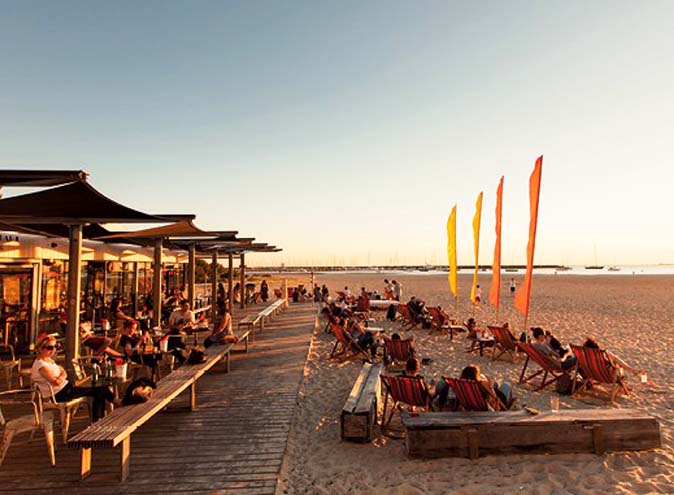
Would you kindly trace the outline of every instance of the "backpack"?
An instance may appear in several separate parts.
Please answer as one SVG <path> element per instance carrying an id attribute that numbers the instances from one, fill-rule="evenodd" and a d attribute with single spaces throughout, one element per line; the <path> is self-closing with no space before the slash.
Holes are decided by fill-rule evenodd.
<path id="1" fill-rule="evenodd" d="M 396 309 L 395 305 L 391 304 L 388 308 L 386 316 L 387 321 L 395 321 L 396 317 Z"/>

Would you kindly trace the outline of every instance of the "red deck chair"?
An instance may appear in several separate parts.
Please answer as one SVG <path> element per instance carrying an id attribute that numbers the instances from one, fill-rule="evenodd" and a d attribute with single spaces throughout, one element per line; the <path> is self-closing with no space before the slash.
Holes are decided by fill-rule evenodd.
<path id="1" fill-rule="evenodd" d="M 384 362 L 391 365 L 397 362 L 406 363 L 408 359 L 414 357 L 413 338 L 406 339 L 394 340 L 385 339 L 384 356 Z"/>
<path id="2" fill-rule="evenodd" d="M 519 357 L 519 350 L 516 344 L 516 342 L 509 330 L 503 327 L 495 326 L 487 326 L 494 338 L 494 343 L 492 355 L 492 361 L 498 360 L 503 354 L 508 353 L 512 356 L 512 362 L 516 362 Z"/>
<path id="3" fill-rule="evenodd" d="M 381 380 L 385 387 L 384 403 L 384 407 L 382 419 L 382 428 L 388 426 L 396 410 L 403 404 L 420 408 L 425 411 L 430 411 L 431 398 L 430 393 L 422 376 L 411 377 L 387 375 L 382 375 Z M 387 420 L 386 415 L 389 396 L 393 402 L 390 415 Z"/>
<path id="4" fill-rule="evenodd" d="M 541 383 L 535 390 L 540 390 L 548 385 L 557 381 L 567 373 L 562 369 L 560 365 L 549 357 L 539 351 L 530 344 L 516 342 L 516 346 L 527 355 L 520 377 L 519 383 L 526 383 L 542 373 L 543 375 Z M 525 373 L 530 360 L 533 360 L 541 369 L 532 374 L 526 378 L 524 378 Z M 552 377 L 546 381 L 549 374 Z"/>
<path id="5" fill-rule="evenodd" d="M 336 338 L 336 341 L 329 358 L 340 357 L 346 359 L 351 357 L 362 358 L 367 362 L 371 362 L 371 358 L 365 350 L 361 348 L 357 341 L 348 336 L 340 324 L 336 323 L 331 323 L 331 328 Z"/>
<path id="6" fill-rule="evenodd" d="M 453 340 L 453 335 L 454 327 L 451 323 L 451 320 L 447 314 L 439 307 L 429 307 L 428 310 L 432 318 L 432 331 L 435 330 L 440 331 L 449 330 L 450 340 Z"/>
<path id="7" fill-rule="evenodd" d="M 604 350 L 573 345 L 570 346 L 577 360 L 575 371 L 575 376 L 579 376 L 578 372 L 579 368 L 585 378 L 578 387 L 575 378 L 573 382 L 572 395 L 578 392 L 588 389 L 588 385 L 593 383 L 610 385 L 611 387 L 608 393 L 610 402 L 614 403 L 617 393 L 621 390 L 627 395 L 629 390 L 624 380 L 620 367 L 616 365 L 610 355 Z"/>
<path id="8" fill-rule="evenodd" d="M 454 393 L 461 407 L 465 411 L 487 411 L 492 410 L 489 405 L 488 401 L 484 397 L 482 386 L 477 380 L 457 379 L 447 377 L 443 377 Z M 496 411 L 504 411 L 509 408 L 498 398 Z"/>
<path id="9" fill-rule="evenodd" d="M 399 304 L 397 308 L 401 316 L 402 324 L 401 330 L 411 330 L 416 328 L 419 323 L 415 321 L 409 309 L 406 304 Z"/>

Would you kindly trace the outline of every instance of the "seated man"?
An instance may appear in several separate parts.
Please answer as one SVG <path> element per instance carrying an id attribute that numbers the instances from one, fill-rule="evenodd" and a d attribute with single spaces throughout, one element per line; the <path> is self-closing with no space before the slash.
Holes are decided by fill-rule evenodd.
<path id="1" fill-rule="evenodd" d="M 426 322 L 430 323 L 431 317 L 428 311 L 425 306 L 425 302 L 419 299 L 414 296 L 412 296 L 407 305 L 412 317 L 417 323 L 421 323 L 424 328 L 426 328 Z"/>
<path id="2" fill-rule="evenodd" d="M 568 370 L 574 367 L 576 363 L 576 359 L 574 355 L 568 355 L 566 358 L 562 359 L 559 352 L 552 347 L 546 339 L 546 335 L 543 329 L 539 327 L 532 328 L 533 339 L 532 346 L 533 347 L 556 363 L 564 370 Z"/>
<path id="3" fill-rule="evenodd" d="M 376 357 L 377 351 L 377 346 L 373 334 L 364 329 L 359 321 L 353 320 L 347 320 L 346 325 L 346 334 L 356 341 L 361 349 L 370 351 L 372 357 Z"/>
<path id="4" fill-rule="evenodd" d="M 190 303 L 186 300 L 182 300 L 179 308 L 172 312 L 169 318 L 168 345 L 168 349 L 173 351 L 173 354 L 180 363 L 184 362 L 186 358 L 185 356 L 186 346 L 184 340 L 185 332 L 193 329 L 196 322 L 195 315 L 190 309 Z"/>

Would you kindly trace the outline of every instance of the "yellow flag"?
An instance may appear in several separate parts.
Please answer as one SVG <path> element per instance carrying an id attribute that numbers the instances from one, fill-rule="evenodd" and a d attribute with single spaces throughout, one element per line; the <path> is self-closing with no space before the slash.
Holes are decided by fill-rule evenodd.
<path id="1" fill-rule="evenodd" d="M 456 235 L 456 204 L 451 212 L 446 225 L 448 237 L 447 249 L 448 255 L 449 273 L 448 278 L 451 291 L 455 299 L 458 297 L 457 282 L 457 268 Z"/>
<path id="2" fill-rule="evenodd" d="M 473 282 L 471 290 L 470 298 L 473 303 L 475 303 L 476 299 L 478 276 L 479 260 L 478 262 L 479 252 L 479 239 L 481 218 L 482 198 L 484 193 L 480 192 L 477 199 L 475 214 L 473 220 L 474 242 L 475 267 L 474 271 Z"/>

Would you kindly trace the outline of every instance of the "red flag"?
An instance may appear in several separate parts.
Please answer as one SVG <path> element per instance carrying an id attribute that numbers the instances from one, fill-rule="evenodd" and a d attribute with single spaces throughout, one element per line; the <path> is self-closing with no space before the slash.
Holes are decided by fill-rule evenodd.
<path id="1" fill-rule="evenodd" d="M 495 229 L 496 238 L 495 240 L 494 255 L 492 269 L 492 283 L 490 288 L 489 299 L 492 304 L 496 307 L 496 312 L 498 313 L 500 301 L 501 269 L 501 232 L 502 210 L 502 200 L 503 184 L 504 178 L 501 176 L 497 190 L 497 197 L 495 214 L 496 218 Z"/>
<path id="2" fill-rule="evenodd" d="M 527 267 L 525 277 L 523 282 L 515 296 L 514 306 L 524 314 L 526 319 L 528 316 L 532 281 L 537 224 L 542 166 L 542 155 L 537 160 L 529 182 L 530 215 L 529 238 L 527 248 Z"/>

